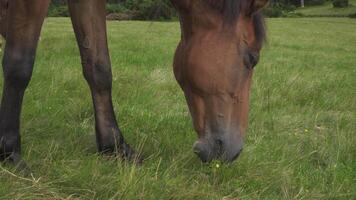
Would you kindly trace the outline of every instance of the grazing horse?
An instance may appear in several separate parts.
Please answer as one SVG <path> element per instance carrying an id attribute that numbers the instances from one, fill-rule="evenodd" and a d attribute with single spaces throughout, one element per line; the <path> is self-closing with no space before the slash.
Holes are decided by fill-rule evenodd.
<path id="1" fill-rule="evenodd" d="M 194 126 L 199 138 L 193 148 L 195 153 L 200 157 L 203 162 L 208 162 L 214 159 L 220 159 L 224 161 L 232 161 L 240 154 L 243 144 L 243 137 L 247 127 L 249 93 L 253 69 L 257 63 L 265 35 L 263 21 L 259 11 L 264 7 L 268 0 L 171 0 L 172 4 L 178 11 L 180 18 L 182 34 L 174 59 L 174 72 L 177 80 L 184 92 L 193 121 Z M 7 39 L 3 61 L 4 82 L 0 112 L 0 159 L 15 164 L 21 162 L 21 146 L 19 129 L 21 108 L 25 91 L 31 78 L 37 46 L 43 22 L 46 15 L 50 0 L 0 0 L 0 33 Z M 112 86 L 112 79 L 111 66 L 107 42 L 105 0 L 68 0 L 70 14 L 80 52 L 84 76 L 90 88 L 94 105 L 96 134 L 98 152 L 119 155 L 127 159 L 138 159 L 137 153 L 126 143 L 117 123 L 113 109 L 111 90 Z"/>

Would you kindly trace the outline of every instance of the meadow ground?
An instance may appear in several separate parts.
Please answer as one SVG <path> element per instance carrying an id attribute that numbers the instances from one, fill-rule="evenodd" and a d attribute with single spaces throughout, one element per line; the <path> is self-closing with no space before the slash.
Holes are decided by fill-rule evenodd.
<path id="1" fill-rule="evenodd" d="M 244 151 L 238 161 L 232 164 L 222 164 L 218 162 L 203 165 L 190 149 L 196 137 L 183 95 L 175 81 L 171 69 L 172 57 L 180 35 L 178 22 L 109 22 L 109 39 L 114 76 L 113 93 L 114 103 L 122 129 L 129 143 L 142 151 L 147 159 L 141 167 L 118 161 L 108 160 L 96 155 L 91 98 L 86 84 L 82 76 L 79 55 L 69 20 L 65 18 L 50 18 L 46 20 L 40 44 L 33 78 L 26 95 L 23 111 L 22 126 L 23 156 L 34 172 L 34 178 L 23 177 L 4 165 L 0 169 L 0 199 L 202 199 L 356 199 L 356 112 L 356 45 L 356 20 L 326 18 L 268 19 L 268 43 L 262 53 L 262 60 L 256 68 L 251 96 L 250 124 Z"/>

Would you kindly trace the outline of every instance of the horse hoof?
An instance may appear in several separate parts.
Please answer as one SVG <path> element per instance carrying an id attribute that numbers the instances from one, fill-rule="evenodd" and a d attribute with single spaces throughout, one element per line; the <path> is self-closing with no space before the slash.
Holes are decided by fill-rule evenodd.
<path id="1" fill-rule="evenodd" d="M 141 155 L 139 154 L 134 150 L 128 144 L 124 143 L 122 147 L 122 151 L 121 154 L 119 151 L 119 155 L 120 153 L 122 158 L 124 160 L 126 160 L 135 164 L 141 165 L 143 163 L 143 159 Z"/>
<path id="2" fill-rule="evenodd" d="M 128 144 L 124 143 L 119 147 L 111 150 L 102 151 L 102 154 L 109 157 L 110 158 L 120 159 L 135 164 L 140 165 L 143 163 L 143 159 L 141 155 L 131 148 Z"/>
<path id="3" fill-rule="evenodd" d="M 141 165 L 142 164 L 144 159 L 142 155 L 131 148 L 130 148 L 129 152 L 130 150 L 130 152 L 126 157 L 129 161 L 134 163 L 135 164 Z"/>
<path id="4" fill-rule="evenodd" d="M 29 176 L 33 173 L 32 172 L 30 168 L 23 159 L 22 159 L 20 154 L 18 153 L 12 153 L 2 161 L 6 164 L 9 165 L 15 169 L 15 171 L 22 173 L 25 176 Z"/>

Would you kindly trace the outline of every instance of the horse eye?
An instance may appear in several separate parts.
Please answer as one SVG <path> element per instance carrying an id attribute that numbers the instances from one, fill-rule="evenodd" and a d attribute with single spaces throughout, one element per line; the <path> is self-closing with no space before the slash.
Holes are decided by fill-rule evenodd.
<path id="1" fill-rule="evenodd" d="M 259 61 L 259 53 L 254 52 L 250 51 L 249 52 L 248 51 L 244 57 L 244 63 L 247 68 L 252 69 L 256 66 Z"/>

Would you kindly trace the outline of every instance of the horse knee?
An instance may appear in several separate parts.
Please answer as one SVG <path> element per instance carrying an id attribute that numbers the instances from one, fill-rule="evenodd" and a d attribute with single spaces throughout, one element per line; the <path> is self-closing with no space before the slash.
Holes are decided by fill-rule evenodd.
<path id="1" fill-rule="evenodd" d="M 87 62 L 84 66 L 84 76 L 88 82 L 91 87 L 96 90 L 101 91 L 110 90 L 112 86 L 112 78 L 111 65 L 107 62 L 98 60 L 94 62 Z"/>
<path id="2" fill-rule="evenodd" d="M 7 85 L 10 86 L 20 89 L 25 89 L 30 81 L 32 74 L 32 70 L 34 61 L 34 57 L 21 55 L 19 54 L 8 54 L 4 56 L 3 63 L 4 78 Z"/>

